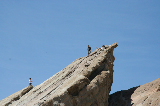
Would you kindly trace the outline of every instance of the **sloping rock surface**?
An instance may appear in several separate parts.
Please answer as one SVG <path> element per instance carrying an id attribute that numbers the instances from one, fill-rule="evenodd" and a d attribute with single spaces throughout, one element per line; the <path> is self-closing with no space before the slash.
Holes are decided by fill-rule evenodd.
<path id="1" fill-rule="evenodd" d="M 37 86 L 32 89 L 27 93 L 17 100 L 13 101 L 6 106 L 107 106 L 108 104 L 108 98 L 112 83 L 113 83 L 113 63 L 115 59 L 113 55 L 113 50 L 118 46 L 117 43 L 115 43 L 109 46 L 106 46 L 104 50 L 100 49 L 101 48 L 97 49 L 88 56 L 84 57 L 82 57 L 74 61 L 69 65 L 59 72 L 41 84 Z M 7 103 L 7 99 L 3 99 L 1 102 L 0 100 L 0 105 L 4 105 L 4 101 Z"/>
<path id="2" fill-rule="evenodd" d="M 131 96 L 133 106 L 160 106 L 160 78 L 158 78 L 158 79 L 146 84 L 141 86 L 137 88 Z"/>
<path id="3" fill-rule="evenodd" d="M 125 90 L 119 91 L 109 96 L 109 106 L 160 106 L 160 78 L 158 78 L 158 79 L 143 85 L 139 86 L 140 87 L 135 87 L 128 90 Z"/>
<path id="4" fill-rule="evenodd" d="M 33 87 L 34 86 L 30 85 L 29 86 L 15 93 L 10 96 L 9 96 L 1 101 L 0 102 L 0 106 L 7 106 L 11 104 L 16 101 L 17 101 L 23 96 L 30 91 Z"/>

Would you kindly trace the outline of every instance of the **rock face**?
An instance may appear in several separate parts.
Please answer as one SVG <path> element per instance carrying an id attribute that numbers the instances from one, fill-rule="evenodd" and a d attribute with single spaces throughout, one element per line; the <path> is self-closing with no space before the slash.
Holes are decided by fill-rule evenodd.
<path id="1" fill-rule="evenodd" d="M 84 57 L 82 57 L 74 61 L 69 65 L 65 68 L 41 84 L 35 87 L 28 92 L 23 95 L 18 99 L 12 100 L 8 100 L 7 98 L 0 101 L 0 105 L 5 106 L 106 106 L 108 105 L 108 101 L 109 93 L 111 89 L 111 86 L 113 82 L 113 63 L 115 59 L 113 55 L 113 50 L 118 46 L 117 43 L 115 43 L 109 46 L 106 46 L 104 50 L 100 49 L 101 48 L 97 49 L 88 56 Z M 15 97 L 11 95 L 13 99 Z"/>
<path id="2" fill-rule="evenodd" d="M 0 102 L 0 106 L 7 106 L 11 104 L 16 101 L 17 101 L 23 96 L 30 91 L 33 87 L 34 86 L 30 85 L 29 86 L 15 93 L 10 96 L 9 96 L 1 101 Z"/>
<path id="3" fill-rule="evenodd" d="M 132 88 L 128 90 L 125 90 L 117 92 L 109 96 L 109 106 L 160 106 L 160 78 L 158 79 L 153 81 L 149 83 L 142 85 L 141 86 Z"/>

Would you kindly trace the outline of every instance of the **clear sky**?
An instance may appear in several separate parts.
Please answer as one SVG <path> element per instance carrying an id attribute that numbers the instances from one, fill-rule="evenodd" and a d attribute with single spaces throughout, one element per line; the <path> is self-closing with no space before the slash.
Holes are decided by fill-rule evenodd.
<path id="1" fill-rule="evenodd" d="M 35 86 L 40 84 L 67 66 L 72 62 L 81 57 L 87 56 L 87 48 L 88 44 L 92 47 L 92 51 L 96 50 L 96 47 L 100 47 L 103 45 L 110 45 L 116 42 L 118 43 L 118 47 L 114 51 L 115 60 L 114 65 L 114 75 L 111 93 L 122 90 L 126 90 L 132 87 L 139 86 L 157 79 L 160 78 L 160 39 L 160 0 L 0 0 L 0 100 L 28 86 L 28 81 L 30 77 L 32 78 L 34 87 Z"/>

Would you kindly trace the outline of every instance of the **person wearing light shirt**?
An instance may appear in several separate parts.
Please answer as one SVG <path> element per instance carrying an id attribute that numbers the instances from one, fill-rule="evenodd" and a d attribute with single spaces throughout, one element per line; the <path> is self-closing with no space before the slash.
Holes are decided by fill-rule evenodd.
<path id="1" fill-rule="evenodd" d="M 104 44 L 101 48 L 101 50 L 104 50 L 105 48 Z"/>
<path id="2" fill-rule="evenodd" d="M 29 80 L 29 85 L 32 85 L 32 81 L 30 77 Z"/>

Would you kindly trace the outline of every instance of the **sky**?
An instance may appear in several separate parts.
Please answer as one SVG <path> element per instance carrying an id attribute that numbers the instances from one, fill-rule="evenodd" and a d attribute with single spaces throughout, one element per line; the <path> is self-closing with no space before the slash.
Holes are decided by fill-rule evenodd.
<path id="1" fill-rule="evenodd" d="M 160 4 L 160 0 L 87 0 L 0 0 L 0 100 L 1 100 L 18 91 L 28 86 L 29 78 L 32 78 L 33 86 L 39 85 L 67 66 L 78 58 L 87 56 L 87 48 L 89 44 L 94 52 L 95 48 L 104 45 L 111 45 L 117 41 L 118 47 L 114 49 L 114 57 L 115 55 L 113 81 L 110 94 L 119 91 L 142 85 L 157 79 L 160 78 L 160 67 L 159 63 L 160 57 Z"/>

